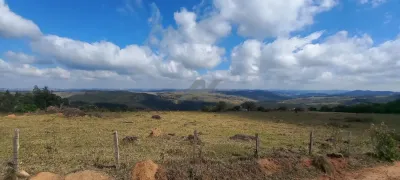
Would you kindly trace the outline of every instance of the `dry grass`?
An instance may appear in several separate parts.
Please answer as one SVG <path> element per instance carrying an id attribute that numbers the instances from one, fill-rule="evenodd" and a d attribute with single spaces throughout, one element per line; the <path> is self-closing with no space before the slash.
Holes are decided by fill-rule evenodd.
<path id="1" fill-rule="evenodd" d="M 87 117 L 65 118 L 54 115 L 44 115 L 22 116 L 12 119 L 0 116 L 0 170 L 4 172 L 6 162 L 12 159 L 12 137 L 14 128 L 20 128 L 20 150 L 21 168 L 32 174 L 43 171 L 55 172 L 63 175 L 81 169 L 93 169 L 98 165 L 113 165 L 113 131 L 117 130 L 121 144 L 120 149 L 122 169 L 117 171 L 112 169 L 102 169 L 119 179 L 126 179 L 130 170 L 136 162 L 147 159 L 151 159 L 160 164 L 165 164 L 167 170 L 177 165 L 172 162 L 182 162 L 189 163 L 192 157 L 192 145 L 184 137 L 198 130 L 202 143 L 202 156 L 209 160 L 211 164 L 218 164 L 217 168 L 222 168 L 221 164 L 225 164 L 241 158 L 247 158 L 253 155 L 254 143 L 231 140 L 228 138 L 236 134 L 247 134 L 252 135 L 259 133 L 261 140 L 261 155 L 266 156 L 272 152 L 274 148 L 294 149 L 299 153 L 307 153 L 309 131 L 315 128 L 316 143 L 323 142 L 334 131 L 325 125 L 332 118 L 343 118 L 351 115 L 345 114 L 319 113 L 294 113 L 276 112 L 264 113 L 256 112 L 214 113 L 192 112 L 134 112 L 136 113 L 107 114 L 103 118 Z M 352 123 L 353 139 L 361 139 L 364 135 L 362 131 L 370 125 L 361 123 Z M 391 121 L 398 118 L 398 116 L 381 115 L 373 115 L 373 119 L 385 119 L 386 123 L 398 128 L 398 123 Z M 158 128 L 166 135 L 159 137 L 148 137 L 152 128 Z M 126 136 L 139 136 L 138 142 L 125 144 L 121 140 Z M 354 141 L 353 151 L 357 152 L 361 149 L 367 147 L 360 141 Z M 163 119 L 157 120 L 150 117 L 155 114 L 159 114 Z M 175 133 L 175 136 L 168 136 L 167 133 Z M 317 152 L 321 152 L 316 144 Z"/>

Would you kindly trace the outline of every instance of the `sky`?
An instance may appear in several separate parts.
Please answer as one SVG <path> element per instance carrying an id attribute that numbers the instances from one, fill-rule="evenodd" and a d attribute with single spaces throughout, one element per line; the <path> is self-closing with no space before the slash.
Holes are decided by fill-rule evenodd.
<path id="1" fill-rule="evenodd" d="M 115 89 L 138 88 L 188 88 L 196 79 L 204 79 L 208 85 L 215 80 L 221 81 L 217 88 L 224 89 L 277 89 L 322 90 L 338 89 L 345 90 L 385 90 L 400 91 L 400 1 L 396 0 L 241 0 L 101 0 L 91 1 L 69 0 L 38 0 L 34 1 L 18 0 L 0 0 L 0 88 L 30 88 L 35 85 L 53 88 L 102 88 Z"/>

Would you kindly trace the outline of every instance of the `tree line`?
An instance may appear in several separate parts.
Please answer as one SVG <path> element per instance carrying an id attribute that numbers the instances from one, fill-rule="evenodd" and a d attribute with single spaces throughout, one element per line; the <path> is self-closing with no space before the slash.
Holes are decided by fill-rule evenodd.
<path id="1" fill-rule="evenodd" d="M 275 111 L 285 111 L 289 110 L 289 108 L 285 106 L 281 106 L 277 108 L 271 109 L 266 108 L 262 106 L 258 106 L 256 102 L 252 101 L 246 101 L 239 105 L 235 105 L 229 104 L 223 101 L 220 101 L 214 105 L 212 105 L 204 106 L 201 110 L 205 112 L 214 112 L 233 111 L 258 111 L 262 112 Z M 294 111 L 305 111 L 303 110 L 305 109 L 297 107 L 299 108 L 294 108 Z"/>
<path id="2" fill-rule="evenodd" d="M 380 103 L 366 103 L 354 105 L 347 106 L 343 105 L 339 105 L 332 107 L 326 106 L 322 106 L 319 110 L 319 111 L 324 112 L 337 112 L 358 113 L 371 113 L 392 114 L 400 114 L 400 99 L 386 103 L 378 104 Z"/>
<path id="3" fill-rule="evenodd" d="M 54 93 L 46 86 L 41 89 L 37 86 L 34 86 L 33 90 L 29 92 L 18 92 L 12 93 L 8 90 L 4 92 L 0 93 L 0 112 L 13 112 L 18 113 L 33 112 L 39 109 L 43 110 L 50 106 L 55 106 L 59 107 L 63 105 L 69 105 L 69 102 L 67 98 L 62 98 Z"/>

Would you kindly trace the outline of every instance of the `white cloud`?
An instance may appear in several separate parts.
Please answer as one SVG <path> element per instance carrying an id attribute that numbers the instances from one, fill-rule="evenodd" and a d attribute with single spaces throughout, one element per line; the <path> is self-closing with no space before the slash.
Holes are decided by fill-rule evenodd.
<path id="1" fill-rule="evenodd" d="M 29 64 L 52 64 L 53 62 L 47 59 L 39 58 L 36 57 L 31 55 L 28 55 L 24 53 L 19 52 L 7 51 L 4 55 L 10 63 Z"/>
<path id="2" fill-rule="evenodd" d="M 267 82 L 271 84 L 278 82 L 299 87 L 318 84 L 322 87 L 328 83 L 336 83 L 337 88 L 359 84 L 372 87 L 372 83 L 381 83 L 385 80 L 392 79 L 395 77 L 400 77 L 397 72 L 400 64 L 400 56 L 396 51 L 400 46 L 400 37 L 394 40 L 385 42 L 374 46 L 372 39 L 368 35 L 356 36 L 350 37 L 346 31 L 341 31 L 324 39 L 321 39 L 322 32 L 317 32 L 305 37 L 279 38 L 272 42 L 264 44 L 256 40 L 248 40 L 234 48 L 231 55 L 232 63 L 229 71 L 214 73 L 207 75 L 216 78 L 222 78 L 228 81 L 251 81 L 255 83 Z M 320 42 L 315 43 L 316 39 Z"/>
<path id="3" fill-rule="evenodd" d="M 371 7 L 376 7 L 382 4 L 387 2 L 387 0 L 359 0 L 359 3 L 364 4 L 370 4 L 373 6 Z"/>
<path id="4" fill-rule="evenodd" d="M 215 67 L 222 61 L 222 57 L 225 53 L 225 49 L 217 46 L 215 44 L 219 39 L 227 36 L 231 30 L 231 25 L 220 17 L 216 15 L 211 16 L 205 19 L 198 20 L 196 14 L 185 9 L 181 9 L 181 11 L 174 13 L 174 18 L 178 27 L 177 29 L 170 27 L 162 31 L 162 39 L 161 39 L 158 47 L 161 53 L 166 56 L 166 58 L 183 64 L 187 68 L 192 69 L 205 68 L 210 69 Z"/>
<path id="5" fill-rule="evenodd" d="M 261 49 L 262 43 L 256 40 L 248 40 L 238 46 L 237 46 L 232 50 L 231 57 L 231 71 L 232 75 L 252 75 L 257 74 L 259 73 L 260 65 Z"/>
<path id="6" fill-rule="evenodd" d="M 269 0 L 249 0 L 245 1 L 241 0 L 214 0 L 214 3 L 220 14 L 220 16 L 238 25 L 238 33 L 244 36 L 261 39 L 268 37 L 273 37 L 287 35 L 291 32 L 303 29 L 305 26 L 313 24 L 313 19 L 316 14 L 329 10 L 337 4 L 336 0 L 289 0 L 285 1 Z"/>
<path id="7" fill-rule="evenodd" d="M 11 66 L 6 62 L 4 60 L 0 59 L 0 72 L 3 74 L 10 71 L 11 70 Z M 1 75 L 0 77 L 2 77 Z"/>
<path id="8" fill-rule="evenodd" d="M 32 41 L 31 46 L 33 50 L 45 56 L 49 56 L 55 58 L 58 62 L 70 67 L 70 68 L 83 69 L 112 70 L 120 70 L 139 73 L 153 73 L 155 68 L 153 64 L 159 58 L 152 53 L 150 49 L 142 46 L 130 45 L 122 49 L 116 45 L 112 43 L 104 41 L 91 43 L 73 40 L 68 38 L 59 37 L 54 35 L 47 35 L 49 36 L 44 36 L 36 41 Z"/>
<path id="9" fill-rule="evenodd" d="M 20 16 L 11 11 L 7 4 L 5 4 L 4 0 L 0 0 L 0 37 L 11 38 L 16 38 L 25 37 L 34 38 L 38 37 L 42 34 L 39 28 L 35 23 Z"/>
<path id="10" fill-rule="evenodd" d="M 86 70 L 113 71 L 119 74 L 132 75 L 143 75 L 155 77 L 164 77 L 179 78 L 190 77 L 196 75 L 195 71 L 188 70 L 179 63 L 177 62 L 166 64 L 163 61 L 161 57 L 153 53 L 150 48 L 145 46 L 129 45 L 124 48 L 121 48 L 110 42 L 103 41 L 99 42 L 89 43 L 51 35 L 50 35 L 31 42 L 32 49 L 43 56 L 56 59 L 57 63 L 62 64 L 71 69 Z"/>
<path id="11" fill-rule="evenodd" d="M 29 64 L 25 64 L 20 67 L 15 67 L 14 70 L 18 75 L 29 76 L 43 77 L 56 78 L 66 79 L 70 78 L 71 75 L 70 72 L 64 69 L 58 67 L 54 68 L 51 68 L 39 69 L 33 66 L 27 65 Z"/>
<path id="12" fill-rule="evenodd" d="M 171 44 L 168 48 L 169 57 L 174 60 L 182 63 L 186 67 L 192 69 L 203 68 L 207 68 L 211 69 L 217 65 L 221 62 L 222 58 L 221 56 L 225 54 L 225 50 L 216 46 L 211 45 L 207 44 L 191 43 L 184 43 L 182 44 Z"/>

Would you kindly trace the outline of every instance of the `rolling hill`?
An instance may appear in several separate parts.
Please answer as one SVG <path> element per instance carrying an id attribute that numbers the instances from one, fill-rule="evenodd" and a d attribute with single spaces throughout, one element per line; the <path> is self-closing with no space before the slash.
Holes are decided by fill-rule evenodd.
<path id="1" fill-rule="evenodd" d="M 292 99 L 290 97 L 286 96 L 279 95 L 273 92 L 272 92 L 265 90 L 240 90 L 222 91 L 221 90 L 216 92 L 227 95 L 244 97 L 258 101 L 279 101 L 288 99 Z"/>

